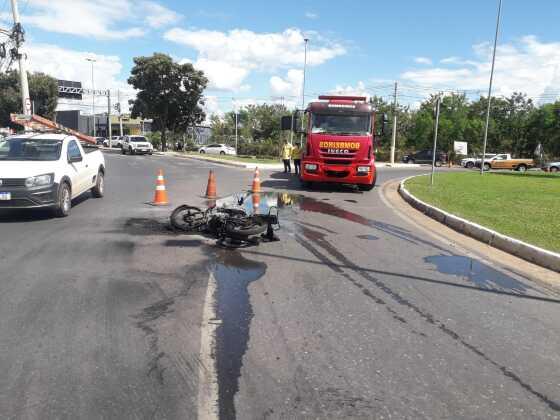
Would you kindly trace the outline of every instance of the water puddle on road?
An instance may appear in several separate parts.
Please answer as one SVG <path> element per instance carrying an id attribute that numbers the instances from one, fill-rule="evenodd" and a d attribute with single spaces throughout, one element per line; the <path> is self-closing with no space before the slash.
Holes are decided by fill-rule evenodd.
<path id="1" fill-rule="evenodd" d="M 219 250 L 210 254 L 210 269 L 217 283 L 216 300 L 216 315 L 222 321 L 216 332 L 216 358 L 219 386 L 219 396 L 220 418 L 228 419 L 235 418 L 234 398 L 239 389 L 239 380 L 241 375 L 242 359 L 248 347 L 251 320 L 254 315 L 250 300 L 248 287 L 253 282 L 259 279 L 266 273 L 267 267 L 265 263 L 248 260 L 237 251 L 225 250 Z"/>
<path id="2" fill-rule="evenodd" d="M 508 291 L 523 294 L 530 290 L 534 290 L 532 287 L 517 280 L 495 269 L 472 258 L 464 256 L 455 256 L 437 255 L 424 258 L 425 262 L 434 265 L 437 271 L 444 274 L 454 275 L 475 284 L 482 289 Z"/>

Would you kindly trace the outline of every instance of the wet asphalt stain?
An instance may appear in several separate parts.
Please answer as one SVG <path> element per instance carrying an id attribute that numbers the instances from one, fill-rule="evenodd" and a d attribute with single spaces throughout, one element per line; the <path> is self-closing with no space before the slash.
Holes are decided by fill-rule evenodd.
<path id="1" fill-rule="evenodd" d="M 482 289 L 493 290 L 502 290 L 510 291 L 521 294 L 525 294 L 529 290 L 535 290 L 530 286 L 525 284 L 497 270 L 470 257 L 454 255 L 437 255 L 435 256 L 425 257 L 424 261 L 434 265 L 437 271 L 444 274 L 448 274 L 456 276 L 475 284 Z"/>
<path id="2" fill-rule="evenodd" d="M 122 227 L 125 232 L 131 235 L 140 235 L 140 236 L 168 234 L 169 235 L 177 235 L 167 220 L 160 220 L 149 218 L 129 218 L 124 223 Z"/>
<path id="3" fill-rule="evenodd" d="M 379 237 L 372 235 L 357 235 L 359 236 L 355 236 L 359 239 L 367 240 L 370 241 L 374 241 L 379 240 Z"/>
<path id="4" fill-rule="evenodd" d="M 546 395 L 538 391 L 507 367 L 500 364 L 492 359 L 481 350 L 475 346 L 469 343 L 457 333 L 443 323 L 427 311 L 422 309 L 392 289 L 383 282 L 358 266 L 351 261 L 331 244 L 324 239 L 320 239 L 316 232 L 311 235 L 306 235 L 304 231 L 304 236 L 296 236 L 297 241 L 328 266 L 336 272 L 341 273 L 342 269 L 327 256 L 310 244 L 312 242 L 343 264 L 348 267 L 355 273 L 376 287 L 387 295 L 391 300 L 415 313 L 428 324 L 434 327 L 459 343 L 497 369 L 506 377 L 517 383 L 521 388 L 539 399 L 551 409 L 555 411 L 560 411 L 560 403 L 553 401 Z M 384 303 L 383 299 L 377 298 L 375 299 Z M 355 284 L 358 282 L 351 281 Z"/>
<path id="5" fill-rule="evenodd" d="M 261 262 L 250 261 L 236 251 L 226 250 L 215 250 L 211 256 L 210 269 L 213 274 L 217 284 L 216 297 L 216 313 L 221 322 L 216 332 L 216 359 L 219 388 L 219 410 L 221 419 L 236 419 L 234 398 L 239 389 L 239 380 L 241 372 L 243 357 L 248 347 L 250 327 L 251 321 L 254 315 L 250 300 L 248 287 L 253 282 L 259 279 L 266 273 L 267 265 Z"/>
<path id="6" fill-rule="evenodd" d="M 350 203 L 358 204 L 356 203 L 359 203 L 355 200 L 351 199 L 346 199 L 343 201 Z"/>
<path id="7" fill-rule="evenodd" d="M 197 247 L 201 246 L 203 242 L 200 240 L 168 240 L 164 242 L 164 246 L 169 247 Z"/>

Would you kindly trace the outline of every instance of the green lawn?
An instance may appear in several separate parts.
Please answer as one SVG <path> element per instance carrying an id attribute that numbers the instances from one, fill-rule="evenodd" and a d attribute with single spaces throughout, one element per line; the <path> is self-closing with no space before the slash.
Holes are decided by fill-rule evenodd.
<path id="1" fill-rule="evenodd" d="M 247 163 L 276 164 L 282 163 L 281 162 L 280 158 L 276 159 L 272 159 L 254 158 L 246 156 L 217 155 L 210 155 L 195 153 L 187 153 L 187 155 L 191 155 L 204 158 L 205 157 L 224 160 L 234 161 Z"/>
<path id="2" fill-rule="evenodd" d="M 441 209 L 507 235 L 556 252 L 560 252 L 560 174 L 532 173 L 521 174 L 515 172 L 487 173 L 482 176 L 477 172 L 436 173 L 434 187 L 430 186 L 430 176 L 417 177 L 406 182 L 407 189 L 418 198 Z"/>

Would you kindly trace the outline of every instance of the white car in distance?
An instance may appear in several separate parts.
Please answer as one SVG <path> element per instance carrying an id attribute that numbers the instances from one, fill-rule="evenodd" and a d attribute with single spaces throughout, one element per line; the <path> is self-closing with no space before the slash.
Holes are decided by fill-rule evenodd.
<path id="1" fill-rule="evenodd" d="M 199 149 L 199 153 L 202 154 L 206 154 L 227 155 L 235 155 L 237 154 L 235 148 L 228 146 L 224 144 L 209 144 L 211 145 L 204 146 Z"/>
<path id="2" fill-rule="evenodd" d="M 152 144 L 148 141 L 146 137 L 137 135 L 128 135 L 124 137 L 123 142 L 121 148 L 123 155 L 128 154 L 132 155 L 137 154 L 146 154 L 153 155 L 153 148 Z"/>

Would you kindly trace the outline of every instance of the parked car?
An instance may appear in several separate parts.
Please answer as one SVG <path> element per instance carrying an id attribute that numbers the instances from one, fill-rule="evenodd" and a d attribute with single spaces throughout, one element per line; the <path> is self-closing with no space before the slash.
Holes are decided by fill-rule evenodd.
<path id="1" fill-rule="evenodd" d="M 521 172 L 525 172 L 527 169 L 535 167 L 535 163 L 533 159 L 513 159 L 510 154 L 499 154 L 492 158 L 484 160 L 484 170 L 497 169 L 504 169 L 515 170 Z M 481 162 L 476 165 L 480 167 Z"/>
<path id="2" fill-rule="evenodd" d="M 124 137 L 117 136 L 113 136 L 111 139 L 111 146 L 114 148 L 120 148 L 122 145 L 122 138 Z M 105 139 L 103 143 L 103 144 L 105 147 L 109 147 L 109 140 L 107 139 Z"/>
<path id="3" fill-rule="evenodd" d="M 433 161 L 433 150 L 425 150 L 419 151 L 415 153 L 403 156 L 402 160 L 404 163 L 408 163 L 427 164 L 431 164 Z M 447 162 L 447 154 L 440 151 L 438 151 L 436 155 L 435 166 L 440 167 Z"/>
<path id="4" fill-rule="evenodd" d="M 547 172 L 556 173 L 560 171 L 560 161 L 556 161 L 558 162 L 551 162 L 547 164 L 543 167 L 543 170 Z"/>
<path id="5" fill-rule="evenodd" d="M 202 154 L 209 154 L 230 155 L 236 155 L 236 151 L 235 148 L 228 146 L 224 144 L 213 144 L 199 148 L 199 153 Z"/>
<path id="6" fill-rule="evenodd" d="M 76 137 L 63 134 L 28 133 L 7 138 L 0 142 L 0 209 L 13 209 L 46 207 L 52 208 L 57 216 L 64 217 L 69 215 L 72 205 L 72 200 L 84 193 L 91 191 L 94 197 L 102 197 L 104 193 L 105 160 L 102 152 L 97 148 L 84 148 Z"/>
<path id="7" fill-rule="evenodd" d="M 96 141 L 96 143 L 99 147 L 99 145 L 104 145 L 104 144 L 106 140 L 106 138 L 102 137 L 95 137 Z"/>
<path id="8" fill-rule="evenodd" d="M 480 167 L 480 162 L 482 161 L 482 157 L 480 156 L 475 156 L 477 157 L 472 157 L 466 158 L 461 160 L 461 165 L 466 168 L 470 169 L 475 167 L 476 166 Z M 498 154 L 492 153 L 486 153 L 485 156 L 485 160 L 488 160 L 492 158 Z"/>
<path id="9" fill-rule="evenodd" d="M 152 144 L 148 141 L 146 137 L 142 136 L 134 136 L 128 135 L 124 137 L 121 149 L 123 155 L 130 154 L 130 155 L 139 154 L 146 154 L 153 155 L 153 148 Z"/>

